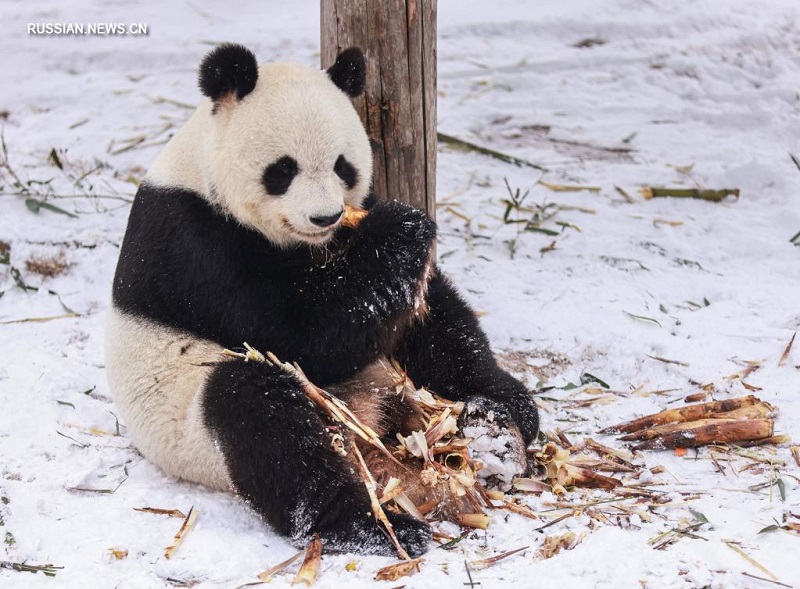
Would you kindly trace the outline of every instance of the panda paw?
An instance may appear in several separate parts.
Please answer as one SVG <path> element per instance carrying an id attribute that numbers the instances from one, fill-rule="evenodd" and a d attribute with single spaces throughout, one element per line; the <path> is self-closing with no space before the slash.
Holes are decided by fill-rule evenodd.
<path id="1" fill-rule="evenodd" d="M 358 232 L 374 258 L 376 252 L 394 259 L 419 275 L 429 260 L 432 247 L 436 234 L 436 225 L 425 212 L 408 204 L 393 200 L 391 201 L 381 201 L 375 204 L 358 226 Z"/>
<path id="2" fill-rule="evenodd" d="M 510 490 L 514 478 L 525 474 L 528 470 L 526 447 L 522 433 L 505 406 L 488 398 L 476 396 L 468 400 L 463 411 L 459 417 L 459 426 L 464 436 L 473 440 L 470 444 L 472 458 L 483 464 L 477 474 L 480 481 L 488 488 L 495 488 L 505 491 Z"/>
<path id="3" fill-rule="evenodd" d="M 377 522 L 368 510 L 359 510 L 342 519 L 336 524 L 320 531 L 320 535 L 325 549 L 332 552 L 347 552 L 388 556 L 396 556 L 398 552 L 382 524 Z M 412 558 L 425 554 L 432 539 L 432 530 L 428 524 L 418 520 L 407 514 L 398 514 L 387 512 L 387 517 L 392 525 L 395 534 L 400 544 Z"/>

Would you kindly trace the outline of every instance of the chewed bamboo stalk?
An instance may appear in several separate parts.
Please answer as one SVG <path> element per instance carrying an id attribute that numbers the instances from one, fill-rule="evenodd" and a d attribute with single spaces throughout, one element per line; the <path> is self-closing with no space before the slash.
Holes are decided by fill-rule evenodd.
<path id="1" fill-rule="evenodd" d="M 375 580 L 382 580 L 395 581 L 400 578 L 406 576 L 411 575 L 419 571 L 419 565 L 425 560 L 422 558 L 417 558 L 415 559 L 405 560 L 383 568 L 376 573 Z"/>
<path id="2" fill-rule="evenodd" d="M 762 439 L 771 437 L 773 433 L 774 421 L 769 419 L 733 420 L 708 419 L 674 426 L 670 431 L 654 435 L 648 435 L 635 438 L 645 440 L 633 447 L 637 450 L 642 449 L 692 448 L 717 443 L 729 443 Z"/>
<path id="3" fill-rule="evenodd" d="M 466 513 L 464 514 L 460 514 L 458 518 L 460 524 L 466 527 L 481 529 L 486 530 L 490 522 L 490 519 L 488 515 L 481 513 Z"/>
<path id="4" fill-rule="evenodd" d="M 721 413 L 737 410 L 745 407 L 759 405 L 774 412 L 773 407 L 752 395 L 744 397 L 698 404 L 668 410 L 636 419 L 604 429 L 601 433 L 629 433 L 659 425 L 681 422 L 687 422 L 705 418 Z"/>
<path id="5" fill-rule="evenodd" d="M 303 584 L 309 586 L 313 585 L 318 574 L 321 562 L 322 547 L 322 543 L 319 535 L 315 533 L 306 550 L 304 562 L 301 567 L 291 585 Z"/>
<path id="6" fill-rule="evenodd" d="M 622 485 L 620 480 L 602 475 L 588 469 L 568 463 L 564 463 L 559 466 L 557 473 L 557 478 L 559 483 L 564 486 L 577 486 L 595 488 L 612 489 Z"/>
<path id="7" fill-rule="evenodd" d="M 358 225 L 368 213 L 366 210 L 353 207 L 349 205 L 344 206 L 345 211 L 341 223 L 342 226 L 355 229 Z"/>

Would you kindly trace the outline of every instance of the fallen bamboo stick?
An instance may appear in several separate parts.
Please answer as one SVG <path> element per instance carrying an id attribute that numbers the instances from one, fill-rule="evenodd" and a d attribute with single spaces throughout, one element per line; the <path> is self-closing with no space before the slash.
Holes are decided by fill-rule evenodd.
<path id="1" fill-rule="evenodd" d="M 698 199 L 713 202 L 719 202 L 723 200 L 728 196 L 733 196 L 738 199 L 740 195 L 740 189 L 721 189 L 717 190 L 707 189 L 678 188 L 645 187 L 640 190 L 645 199 L 650 199 L 660 197 L 673 197 Z"/>
<path id="2" fill-rule="evenodd" d="M 192 529 L 200 513 L 192 506 L 182 524 L 169 546 L 165 549 L 164 556 L 166 559 L 170 559 L 179 546 L 181 545 L 189 531 Z"/>
<path id="3" fill-rule="evenodd" d="M 470 565 L 472 569 L 481 569 L 491 567 L 498 562 L 528 549 L 530 546 L 526 546 L 513 550 L 491 557 L 484 559 L 472 561 Z"/>
<path id="4" fill-rule="evenodd" d="M 287 568 L 305 554 L 305 551 L 299 551 L 293 556 L 262 572 L 257 575 L 260 580 L 265 583 L 271 581 L 273 576 Z"/>
<path id="5" fill-rule="evenodd" d="M 384 580 L 395 581 L 400 578 L 406 576 L 411 575 L 419 571 L 419 565 L 425 560 L 422 558 L 415 558 L 417 559 L 405 560 L 388 566 L 381 569 L 376 573 L 375 580 Z"/>
<path id="6" fill-rule="evenodd" d="M 399 542 L 397 538 L 392 525 L 384 511 L 377 496 L 377 485 L 374 478 L 368 469 L 361 453 L 358 449 L 354 441 L 351 445 L 352 450 L 357 459 L 357 464 L 368 493 L 371 503 L 374 518 L 378 522 L 382 523 L 400 557 L 405 560 L 411 560 L 409 555 Z"/>
<path id="7" fill-rule="evenodd" d="M 322 548 L 322 543 L 319 535 L 315 533 L 306 550 L 305 557 L 300 569 L 292 583 L 293 586 L 301 583 L 310 586 L 314 584 L 320 568 Z"/>
<path id="8" fill-rule="evenodd" d="M 605 428 L 601 433 L 630 433 L 658 425 L 680 422 L 687 422 L 709 417 L 716 414 L 735 410 L 745 407 L 760 404 L 765 406 L 774 411 L 772 407 L 752 395 L 719 401 L 715 401 L 677 408 L 664 411 Z"/>
<path id="9" fill-rule="evenodd" d="M 186 515 L 178 509 L 166 509 L 147 507 L 140 508 L 132 508 L 136 511 L 160 515 L 166 515 L 170 517 L 174 517 L 184 519 L 186 518 Z"/>
<path id="10" fill-rule="evenodd" d="M 612 489 L 622 485 L 620 480 L 602 475 L 588 469 L 568 463 L 564 463 L 559 466 L 557 473 L 557 477 L 558 483 L 564 486 L 576 486 L 592 488 Z"/>
<path id="11" fill-rule="evenodd" d="M 680 428 L 676 428 L 671 432 L 648 438 L 633 447 L 634 450 L 651 449 L 691 448 L 718 443 L 730 443 L 762 439 L 772 437 L 774 424 L 773 419 L 729 420 L 709 419 L 698 423 L 689 423 Z"/>

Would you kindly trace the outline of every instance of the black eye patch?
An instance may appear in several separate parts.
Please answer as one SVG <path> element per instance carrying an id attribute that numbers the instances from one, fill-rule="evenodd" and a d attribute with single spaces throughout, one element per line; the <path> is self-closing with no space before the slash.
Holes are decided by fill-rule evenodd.
<path id="1" fill-rule="evenodd" d="M 262 179 L 262 182 L 268 193 L 273 196 L 279 196 L 286 193 L 292 181 L 299 171 L 298 165 L 295 159 L 288 156 L 283 156 L 265 169 Z"/>
<path id="2" fill-rule="evenodd" d="M 341 154 L 337 159 L 334 166 L 334 171 L 340 179 L 344 182 L 348 189 L 354 188 L 358 181 L 358 173 L 352 164 Z"/>

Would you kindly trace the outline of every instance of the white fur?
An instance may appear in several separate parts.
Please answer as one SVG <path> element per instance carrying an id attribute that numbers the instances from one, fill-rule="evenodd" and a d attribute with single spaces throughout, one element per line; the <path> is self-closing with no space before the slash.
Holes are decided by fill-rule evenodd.
<path id="1" fill-rule="evenodd" d="M 107 376 L 114 401 L 130 438 L 144 456 L 170 475 L 218 489 L 230 490 L 230 481 L 222 454 L 215 446 L 203 422 L 200 404 L 203 383 L 211 369 L 200 364 L 218 360 L 221 346 L 159 325 L 141 318 L 127 315 L 116 309 L 111 309 L 107 325 L 106 344 Z M 184 354 L 181 349 L 188 345 Z"/>
<path id="2" fill-rule="evenodd" d="M 158 185 L 190 188 L 204 196 L 243 224 L 259 231 L 274 243 L 283 246 L 299 242 L 319 244 L 330 238 L 335 226 L 321 229 L 310 222 L 309 217 L 334 215 L 346 204 L 357 207 L 366 195 L 371 181 L 372 159 L 368 138 L 349 98 L 334 85 L 325 73 L 299 64 L 275 63 L 260 66 L 258 81 L 254 90 L 238 102 L 232 95 L 220 101 L 216 112 L 212 114 L 212 101 L 202 103 L 187 123 L 166 146 L 144 179 Z M 269 196 L 261 182 L 266 166 L 287 155 L 297 160 L 299 172 L 285 195 Z M 339 155 L 343 155 L 358 171 L 358 183 L 350 191 L 332 169 Z"/>

